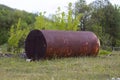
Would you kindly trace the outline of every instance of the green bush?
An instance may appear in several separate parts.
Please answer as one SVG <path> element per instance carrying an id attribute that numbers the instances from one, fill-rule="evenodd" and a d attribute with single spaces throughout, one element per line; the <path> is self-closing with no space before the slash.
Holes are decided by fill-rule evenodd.
<path id="1" fill-rule="evenodd" d="M 99 53 L 101 55 L 106 55 L 111 54 L 111 52 L 106 50 L 100 50 Z"/>
<path id="2" fill-rule="evenodd" d="M 14 25 L 11 27 L 9 32 L 10 36 L 8 40 L 8 51 L 9 51 L 13 53 L 21 53 L 22 52 L 24 47 L 24 43 L 25 39 L 28 34 L 30 30 L 29 31 L 29 26 L 28 29 L 26 25 L 23 30 L 21 23 L 23 22 L 21 22 L 21 18 L 19 18 L 18 23 L 15 25 Z"/>
<path id="3" fill-rule="evenodd" d="M 8 46 L 8 44 L 2 44 L 4 45 L 0 45 L 0 52 L 3 53 L 7 53 L 8 51 L 7 52 Z"/>

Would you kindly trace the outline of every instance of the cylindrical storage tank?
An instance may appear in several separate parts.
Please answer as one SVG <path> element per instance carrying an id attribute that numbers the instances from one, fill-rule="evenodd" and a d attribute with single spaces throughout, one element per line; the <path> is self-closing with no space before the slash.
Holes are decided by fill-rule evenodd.
<path id="1" fill-rule="evenodd" d="M 85 31 L 60 31 L 44 30 L 32 30 L 28 35 L 25 41 L 25 50 L 26 54 L 29 59 L 38 60 L 42 58 L 60 57 L 66 57 L 83 56 L 96 56 L 98 53 L 100 45 L 99 39 L 97 37 L 93 32 Z"/>

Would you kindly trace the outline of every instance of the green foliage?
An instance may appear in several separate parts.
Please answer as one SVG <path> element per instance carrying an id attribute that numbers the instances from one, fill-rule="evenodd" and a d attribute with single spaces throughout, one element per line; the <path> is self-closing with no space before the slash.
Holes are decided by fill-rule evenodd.
<path id="1" fill-rule="evenodd" d="M 60 7 L 58 7 L 58 10 L 57 10 L 55 15 L 52 16 L 52 19 L 48 20 L 50 19 L 46 19 L 44 15 L 46 13 L 41 13 L 36 17 L 35 28 L 35 29 L 39 29 L 54 30 L 70 30 L 77 31 L 78 29 L 79 19 L 81 18 L 81 14 L 76 17 L 73 17 L 72 11 L 73 13 L 72 7 L 72 3 L 69 3 L 68 8 L 68 13 L 62 12 L 61 11 Z"/>
<path id="2" fill-rule="evenodd" d="M 119 47 L 120 45 L 120 39 L 116 39 L 116 46 Z"/>
<path id="3" fill-rule="evenodd" d="M 8 38 L 8 31 L 5 30 L 7 29 L 0 29 L 0 44 L 2 44 L 6 42 Z"/>
<path id="4" fill-rule="evenodd" d="M 24 30 L 21 26 L 21 17 L 18 21 L 17 25 L 14 26 L 14 25 L 11 27 L 10 32 L 10 36 L 8 40 L 8 43 L 10 47 L 11 45 L 10 49 L 11 48 L 10 50 L 14 53 L 19 53 L 23 47 L 24 43 L 24 41 L 28 33 L 29 32 L 27 28 L 24 28 Z"/>
<path id="5" fill-rule="evenodd" d="M 80 13 L 84 13 L 89 10 L 89 6 L 87 5 L 86 0 L 77 0 L 77 2 L 75 2 L 75 10 L 74 8 L 75 12 L 75 16 L 76 15 Z"/>
<path id="6" fill-rule="evenodd" d="M 104 6 L 95 10 L 92 15 L 92 19 L 94 19 L 94 22 L 101 26 L 101 31 L 102 33 L 100 34 L 101 35 L 100 38 L 101 38 L 101 40 L 103 40 L 102 42 L 104 43 L 104 41 L 105 39 L 107 39 L 108 37 L 106 38 L 107 35 L 109 35 L 109 39 L 108 39 L 112 43 L 109 46 L 116 46 L 116 39 L 120 39 L 119 36 L 120 35 L 120 23 L 119 22 L 120 22 L 120 10 L 116 6 L 113 6 L 114 5 L 108 4 L 109 5 Z M 104 40 L 102 38 L 105 37 L 105 39 Z M 103 46 L 105 46 L 104 44 Z M 102 5 L 101 5 L 102 6 Z M 102 35 L 103 35 L 103 36 Z"/>
<path id="7" fill-rule="evenodd" d="M 36 17 L 36 21 L 35 21 L 33 29 L 40 29 L 38 30 L 44 29 L 42 30 L 47 29 L 52 29 L 51 24 L 52 24 L 51 21 L 50 21 L 46 18 L 45 18 L 44 14 L 45 16 L 45 11 L 43 14 L 42 12 Z"/>
<path id="8" fill-rule="evenodd" d="M 18 45 L 18 43 L 23 34 L 20 28 L 20 24 L 21 20 L 20 18 L 16 27 L 14 26 L 11 27 L 10 32 L 10 39 L 9 37 L 8 42 L 9 44 L 14 46 L 15 47 L 19 46 Z"/>
<path id="9" fill-rule="evenodd" d="M 103 34 L 105 33 L 102 34 L 101 32 L 100 39 L 102 43 L 102 46 L 111 46 L 112 42 L 111 41 L 112 39 L 109 34 Z"/>
<path id="10" fill-rule="evenodd" d="M 74 15 L 77 16 L 80 14 L 82 14 L 80 19 L 79 20 L 79 24 L 80 22 L 79 26 L 82 31 L 83 31 L 87 30 L 87 26 L 88 28 L 91 23 L 91 22 L 90 20 L 90 24 L 88 24 L 90 16 L 91 16 L 91 13 L 89 5 L 88 6 L 85 0 L 78 0 L 75 4 L 74 12 L 75 10 Z"/>
<path id="11" fill-rule="evenodd" d="M 75 13 L 74 11 L 75 15 L 76 15 L 80 13 L 83 13 L 83 16 L 81 20 L 80 18 L 80 23 L 81 23 L 83 24 L 79 26 L 85 28 L 85 30 L 91 31 L 95 33 L 100 39 L 102 44 L 102 46 L 120 46 L 118 40 L 120 39 L 119 35 L 120 37 L 120 10 L 119 6 L 114 5 L 116 6 L 114 6 L 111 4 L 109 0 L 95 0 L 95 2 L 91 3 L 88 5 L 87 6 L 86 1 L 82 0 L 78 0 L 75 4 Z"/>
<path id="12" fill-rule="evenodd" d="M 104 16 L 105 20 L 105 26 L 104 24 L 105 27 L 104 28 L 106 33 L 108 33 L 112 38 L 112 46 L 116 46 L 116 39 L 120 39 L 119 35 L 120 37 L 120 9 L 118 7 L 110 5 L 109 5 L 104 8 L 105 18 Z"/>
<path id="13" fill-rule="evenodd" d="M 37 15 L 23 11 L 18 10 L 10 8 L 6 6 L 0 4 L 0 45 L 1 45 L 7 42 L 9 37 L 9 31 L 11 27 L 11 26 L 16 24 L 19 18 L 23 19 L 22 20 L 21 25 L 24 29 L 25 26 L 33 24 L 35 20 L 35 16 Z"/>
<path id="14" fill-rule="evenodd" d="M 55 26 L 57 30 L 66 30 L 67 29 L 66 24 L 67 26 L 65 19 L 66 17 L 65 12 L 61 12 L 60 6 L 59 8 L 58 6 L 58 10 L 57 10 L 55 15 L 52 16 L 53 24 L 54 28 Z"/>
<path id="15" fill-rule="evenodd" d="M 101 55 L 106 55 L 111 54 L 111 52 L 106 50 L 100 50 L 99 53 Z"/>
<path id="16" fill-rule="evenodd" d="M 12 14 L 12 11 L 14 10 L 8 7 L 5 6 L 3 5 L 0 5 L 0 45 L 6 42 L 8 38 L 8 29 L 10 25 L 10 22 L 12 22 L 11 18 L 12 19 L 12 16 L 10 16 Z M 9 13 L 9 14 L 8 14 Z M 9 16 L 9 17 L 8 17 Z"/>
<path id="17" fill-rule="evenodd" d="M 5 45 L 1 45 L 0 48 L 0 52 L 3 53 L 9 53 L 7 52 L 8 46 L 8 44 L 3 44 Z"/>
<path id="18" fill-rule="evenodd" d="M 0 6 L 0 45 L 7 42 L 8 40 L 9 46 L 8 48 L 12 49 L 13 52 L 17 51 L 17 52 L 21 51 L 19 50 L 24 47 L 24 42 L 26 37 L 30 30 L 36 29 L 49 30 L 65 30 L 69 31 L 70 30 L 75 31 L 80 30 L 80 27 L 82 28 L 82 26 L 85 30 L 94 32 L 98 37 L 99 38 L 103 49 L 107 48 L 111 46 L 120 46 L 120 10 L 119 6 L 114 6 L 108 1 L 110 0 L 94 0 L 97 2 L 97 6 L 94 2 L 88 5 L 85 0 L 79 0 L 75 3 L 75 7 L 73 8 L 71 3 L 68 4 L 68 12 L 62 12 L 59 6 L 58 9 L 54 15 L 50 18 L 45 17 L 46 12 L 41 13 L 38 15 L 30 13 L 24 12 L 26 11 L 21 11 L 14 9 L 1 5 Z M 18 20 L 19 18 L 19 22 Z M 78 26 L 79 24 L 80 26 Z"/>
<path id="19" fill-rule="evenodd" d="M 72 3 L 69 3 L 68 8 L 68 12 L 67 13 L 69 14 L 65 14 L 65 12 L 61 12 L 60 8 L 58 8 L 58 12 L 57 10 L 56 15 L 53 15 L 54 26 L 59 30 L 69 30 L 76 31 L 80 28 L 78 26 L 79 22 L 79 18 L 80 19 L 82 15 L 81 14 L 76 16 L 75 18 L 73 14 L 72 15 L 73 10 L 72 7 Z"/>
<path id="20" fill-rule="evenodd" d="M 6 36 L 5 34 L 5 37 L 3 36 L 3 39 L 1 38 L 3 41 L 4 37 L 5 39 L 4 41 L 5 43 L 7 39 L 8 40 L 8 49 L 6 49 L 13 52 L 14 53 L 18 53 L 22 51 L 20 50 L 22 50 L 24 46 L 24 42 L 26 37 L 30 30 L 34 29 L 38 29 L 55 30 L 74 30 L 74 31 L 78 30 L 79 19 L 81 18 L 81 15 L 76 16 L 78 17 L 73 17 L 72 10 L 72 5 L 73 4 L 69 3 L 68 8 L 68 14 L 67 14 L 64 12 L 61 13 L 60 8 L 58 8 L 58 10 L 52 19 L 49 19 L 44 16 L 45 15 L 45 11 L 44 13 L 40 13 L 34 20 L 35 15 L 29 14 L 27 14 L 27 13 L 23 11 L 15 10 L 13 9 L 12 13 L 9 13 L 7 17 L 2 15 L 2 13 L 6 14 L 10 11 L 4 11 L 8 9 L 3 10 L 3 13 L 2 11 L 0 15 L 4 18 L 1 18 L 1 20 L 5 20 L 2 22 L 9 22 L 9 25 L 6 26 L 7 25 L 2 25 L 0 26 L 5 26 L 5 30 L 4 33 L 2 30 L 0 35 L 2 35 L 6 33 L 7 34 L 8 32 L 8 34 L 7 38 L 5 38 Z M 0 29 L 3 30 L 3 28 Z M 2 41 L 0 42 L 3 43 Z M 35 21 L 35 23 L 33 22 Z M 9 35 L 9 39 L 8 37 Z M 33 24 L 34 23 L 34 26 Z"/>

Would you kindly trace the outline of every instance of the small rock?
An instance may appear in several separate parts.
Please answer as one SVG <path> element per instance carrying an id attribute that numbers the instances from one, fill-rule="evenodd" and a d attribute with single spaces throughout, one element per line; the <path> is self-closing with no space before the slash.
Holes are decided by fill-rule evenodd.
<path id="1" fill-rule="evenodd" d="M 26 62 L 31 62 L 33 60 L 31 59 L 26 59 Z"/>

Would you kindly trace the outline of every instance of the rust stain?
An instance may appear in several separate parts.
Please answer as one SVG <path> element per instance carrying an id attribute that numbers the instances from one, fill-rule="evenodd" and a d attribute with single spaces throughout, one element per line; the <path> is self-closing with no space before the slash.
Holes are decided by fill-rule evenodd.
<path id="1" fill-rule="evenodd" d="M 86 31 L 76 31 L 78 32 L 70 31 L 59 31 L 43 30 L 32 30 L 28 35 L 25 42 L 25 50 L 28 57 L 29 58 L 36 60 L 38 60 L 42 58 L 60 57 L 64 57 L 77 56 L 97 56 L 99 50 L 100 44 L 100 42 L 96 35 L 92 32 Z"/>

